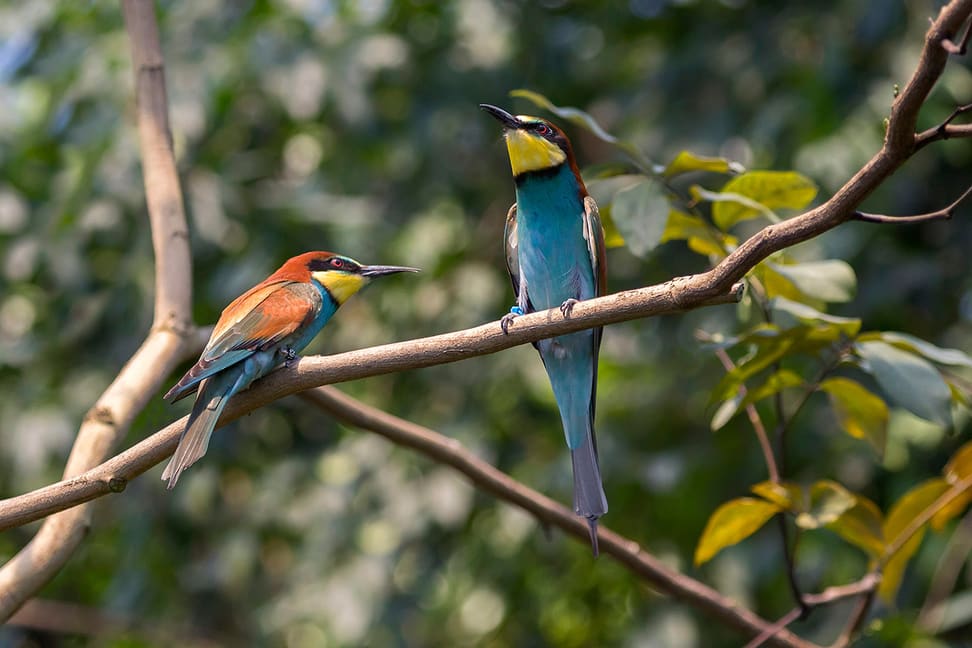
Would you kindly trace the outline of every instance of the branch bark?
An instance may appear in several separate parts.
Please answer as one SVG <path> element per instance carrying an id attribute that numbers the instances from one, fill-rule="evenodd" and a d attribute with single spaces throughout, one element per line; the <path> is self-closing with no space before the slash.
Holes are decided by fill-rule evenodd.
<path id="1" fill-rule="evenodd" d="M 191 329 L 191 268 L 186 224 L 169 132 L 161 53 L 152 2 L 148 0 L 126 0 L 124 4 L 126 24 L 132 41 L 132 54 L 136 72 L 137 111 L 141 146 L 144 158 L 144 177 L 156 264 L 156 293 L 153 326 L 147 338 L 87 414 L 81 425 L 64 471 L 64 478 L 69 480 L 104 461 L 123 438 L 132 422 L 182 357 L 187 334 Z M 0 569 L 0 621 L 5 620 L 57 573 L 80 544 L 90 524 L 90 507 L 78 506 L 48 518 L 33 539 Z"/>

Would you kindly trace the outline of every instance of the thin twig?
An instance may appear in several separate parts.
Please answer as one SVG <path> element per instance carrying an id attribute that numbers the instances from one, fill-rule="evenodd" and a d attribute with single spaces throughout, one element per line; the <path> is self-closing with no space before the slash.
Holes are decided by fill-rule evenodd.
<path id="1" fill-rule="evenodd" d="M 747 404 L 745 410 L 759 442 L 767 468 L 769 480 L 774 483 L 780 483 L 780 475 L 772 448 L 764 425 L 754 404 Z M 718 348 L 714 351 L 726 371 L 730 372 L 735 368 L 735 364 L 724 349 Z M 748 391 L 744 384 L 740 384 L 738 391 L 740 397 L 744 399 Z"/>
<path id="2" fill-rule="evenodd" d="M 852 643 L 859 630 L 866 618 L 875 597 L 877 583 L 869 589 L 861 594 L 857 603 L 852 611 L 847 623 L 839 636 L 829 648 L 844 648 Z"/>
<path id="3" fill-rule="evenodd" d="M 762 632 L 752 640 L 746 644 L 744 648 L 758 648 L 764 645 L 780 632 L 792 623 L 801 618 L 803 614 L 802 609 L 800 606 L 792 609 Z"/>
<path id="4" fill-rule="evenodd" d="M 963 35 L 959 43 L 957 44 L 950 38 L 943 39 L 942 46 L 949 54 L 958 55 L 964 55 L 966 52 L 970 37 L 972 34 L 972 20 L 967 24 Z"/>
<path id="5" fill-rule="evenodd" d="M 858 211 L 854 211 L 854 219 L 865 222 L 887 224 L 910 224 L 926 222 L 936 220 L 948 220 L 952 218 L 957 207 L 972 194 L 972 185 L 954 201 L 944 208 L 935 211 L 917 215 L 903 216 L 893 216 L 874 214 Z"/>
<path id="6" fill-rule="evenodd" d="M 956 125 L 952 123 L 957 117 L 972 110 L 972 104 L 968 104 L 954 109 L 950 115 L 938 125 L 928 129 L 916 135 L 914 144 L 915 152 L 932 142 L 942 140 L 972 136 L 972 125 L 966 124 L 960 125 Z"/>

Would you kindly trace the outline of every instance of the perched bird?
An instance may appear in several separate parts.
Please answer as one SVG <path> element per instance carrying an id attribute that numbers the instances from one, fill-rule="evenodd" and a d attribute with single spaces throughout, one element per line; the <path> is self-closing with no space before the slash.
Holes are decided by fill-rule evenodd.
<path id="1" fill-rule="evenodd" d="M 230 303 L 223 311 L 199 360 L 163 398 L 173 403 L 197 390 L 196 400 L 176 450 L 161 476 L 172 489 L 183 471 L 205 454 L 214 427 L 230 397 L 250 386 L 252 382 L 285 363 L 295 362 L 298 353 L 314 338 L 342 304 L 375 277 L 402 272 L 418 272 L 415 268 L 392 266 L 362 265 L 350 258 L 329 252 L 315 251 L 293 257 L 269 277 Z"/>
<path id="2" fill-rule="evenodd" d="M 606 287 L 606 274 L 604 236 L 596 204 L 587 191 L 575 161 L 569 140 L 560 129 L 542 118 L 514 115 L 494 106 L 481 103 L 480 107 L 502 123 L 515 183 L 516 200 L 507 216 L 505 234 L 506 259 L 517 303 L 501 321 L 505 332 L 517 314 L 558 307 L 567 318 L 575 302 L 603 294 Z M 597 519 L 608 511 L 599 467 L 594 428 L 598 354 L 603 330 L 596 328 L 536 342 L 557 401 L 573 465 L 575 513 L 588 519 L 593 551 L 597 555 Z"/>

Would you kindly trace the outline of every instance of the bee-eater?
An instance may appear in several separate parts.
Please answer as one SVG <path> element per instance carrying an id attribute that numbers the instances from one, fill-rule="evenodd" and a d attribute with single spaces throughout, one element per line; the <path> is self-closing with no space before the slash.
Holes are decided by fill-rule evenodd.
<path id="1" fill-rule="evenodd" d="M 596 205 L 583 183 L 569 140 L 557 126 L 538 117 L 516 116 L 494 106 L 481 103 L 480 107 L 502 123 L 514 178 L 516 200 L 508 212 L 504 237 L 507 263 L 517 303 L 501 321 L 505 332 L 517 314 L 558 307 L 567 318 L 575 302 L 603 294 L 607 285 L 604 237 Z M 597 555 L 597 519 L 608 511 L 600 473 L 594 429 L 598 354 L 603 330 L 596 328 L 536 342 L 559 408 L 573 467 L 575 512 L 588 520 L 593 551 Z"/>
<path id="2" fill-rule="evenodd" d="M 230 303 L 223 311 L 199 360 L 164 397 L 172 403 L 199 389 L 186 427 L 181 436 L 176 451 L 161 476 L 172 489 L 183 470 L 205 455 L 214 426 L 230 397 L 250 386 L 252 382 L 283 364 L 295 361 L 299 352 L 314 338 L 342 304 L 375 277 L 402 272 L 418 272 L 415 268 L 394 266 L 362 265 L 348 257 L 317 250 L 291 258 L 269 277 Z"/>

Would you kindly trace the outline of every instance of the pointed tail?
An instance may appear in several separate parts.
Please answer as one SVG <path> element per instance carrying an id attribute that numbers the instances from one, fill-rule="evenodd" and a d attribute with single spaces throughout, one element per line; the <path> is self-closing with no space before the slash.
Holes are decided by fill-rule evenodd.
<path id="1" fill-rule="evenodd" d="M 577 514 L 588 520 L 592 550 L 595 558 L 599 552 L 597 537 L 597 530 L 598 518 L 608 512 L 608 505 L 603 489 L 593 431 L 591 429 L 585 440 L 576 448 L 571 451 L 574 485 L 574 509 Z"/>
<path id="2" fill-rule="evenodd" d="M 164 470 L 161 478 L 168 481 L 167 488 L 172 489 L 176 484 L 182 471 L 205 455 L 213 429 L 236 386 L 238 377 L 238 371 L 227 370 L 201 382 L 195 402 L 186 427 L 181 436 L 175 452 Z"/>

